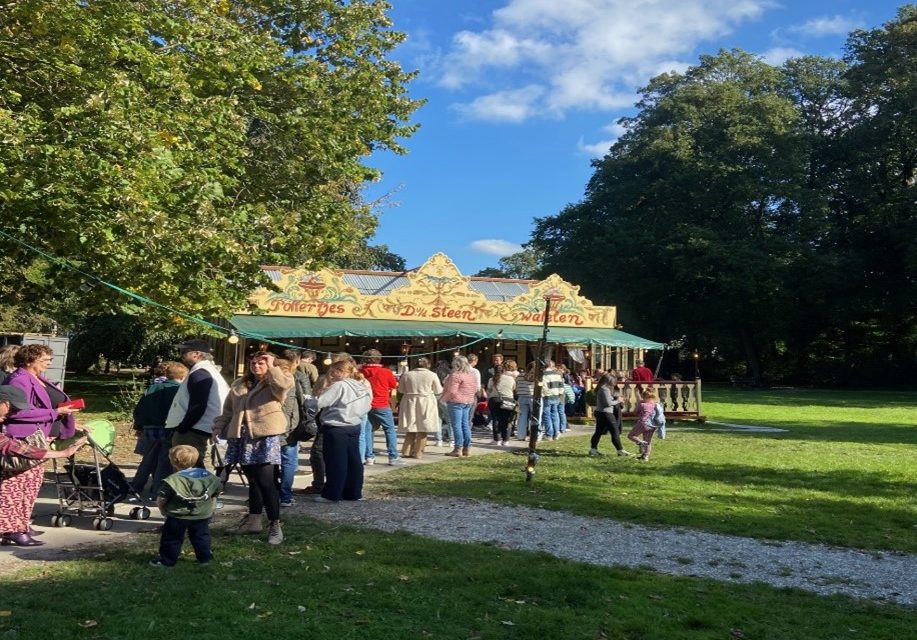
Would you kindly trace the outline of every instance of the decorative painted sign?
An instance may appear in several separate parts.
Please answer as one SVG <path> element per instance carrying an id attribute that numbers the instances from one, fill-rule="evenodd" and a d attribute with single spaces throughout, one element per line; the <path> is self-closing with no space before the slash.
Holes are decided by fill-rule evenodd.
<path id="1" fill-rule="evenodd" d="M 528 325 L 540 325 L 544 322 L 545 297 L 551 297 L 550 325 L 557 326 L 604 328 L 614 328 L 616 321 L 616 307 L 595 306 L 579 294 L 579 287 L 568 283 L 555 274 L 542 281 L 531 283 L 527 292 L 507 301 L 492 301 L 471 287 L 471 278 L 463 275 L 445 254 L 437 253 L 418 269 L 404 274 L 409 283 L 382 295 L 365 295 L 342 279 L 342 272 L 329 269 L 313 272 L 290 268 L 280 268 L 281 277 L 275 284 L 276 290 L 260 288 L 253 295 L 250 301 L 267 315 L 285 316 L 346 318 Z"/>

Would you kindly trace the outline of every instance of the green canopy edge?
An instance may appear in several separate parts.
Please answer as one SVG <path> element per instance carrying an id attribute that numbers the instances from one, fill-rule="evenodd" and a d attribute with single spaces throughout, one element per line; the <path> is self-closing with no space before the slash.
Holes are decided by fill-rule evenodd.
<path id="1" fill-rule="evenodd" d="M 502 329 L 501 339 L 533 342 L 541 339 L 542 327 L 536 326 L 435 322 L 420 322 L 389 320 L 320 318 L 255 315 L 236 315 L 231 318 L 231 324 L 243 335 L 251 337 L 279 338 L 334 337 L 340 336 L 359 337 L 437 337 L 457 336 L 478 339 L 496 337 Z M 594 328 L 549 327 L 548 341 L 554 343 L 596 345 L 648 349 L 663 349 L 665 344 L 638 337 L 616 329 Z"/>

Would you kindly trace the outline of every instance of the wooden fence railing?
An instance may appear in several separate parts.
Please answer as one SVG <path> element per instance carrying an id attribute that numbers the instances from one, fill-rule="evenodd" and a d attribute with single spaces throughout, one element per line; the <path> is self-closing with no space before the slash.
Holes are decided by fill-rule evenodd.
<path id="1" fill-rule="evenodd" d="M 648 386 L 655 388 L 659 396 L 659 401 L 663 406 L 667 417 L 674 418 L 699 419 L 703 420 L 701 379 L 692 381 L 658 380 L 651 382 L 639 382 L 626 380 L 618 382 L 618 392 L 623 404 L 623 417 L 634 417 L 637 405 L 641 398 L 642 391 Z"/>

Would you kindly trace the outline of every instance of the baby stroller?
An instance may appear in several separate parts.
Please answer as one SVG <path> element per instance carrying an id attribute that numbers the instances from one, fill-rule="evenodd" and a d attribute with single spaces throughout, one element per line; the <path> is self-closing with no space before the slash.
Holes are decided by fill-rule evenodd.
<path id="1" fill-rule="evenodd" d="M 114 505 L 130 497 L 140 504 L 129 511 L 130 519 L 145 520 L 150 517 L 151 512 L 141 494 L 134 490 L 121 470 L 110 458 L 114 445 L 115 427 L 107 420 L 94 420 L 85 425 L 92 454 L 92 464 L 76 464 L 74 458 L 70 458 L 67 463 L 59 465 L 57 459 L 52 460 L 53 464 L 52 472 L 55 480 L 59 505 L 58 510 L 51 520 L 52 527 L 65 527 L 71 524 L 71 514 L 83 517 L 94 517 L 93 528 L 107 532 L 113 525 Z M 67 447 L 70 441 L 55 442 L 56 447 Z M 101 458 L 107 463 L 102 467 Z"/>

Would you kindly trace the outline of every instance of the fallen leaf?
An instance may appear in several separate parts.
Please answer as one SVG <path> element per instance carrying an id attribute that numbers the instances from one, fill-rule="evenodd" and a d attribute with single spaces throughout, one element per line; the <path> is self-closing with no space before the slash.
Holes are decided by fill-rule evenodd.
<path id="1" fill-rule="evenodd" d="M 515 626 L 515 623 L 511 621 L 501 621 L 501 624 L 508 626 Z"/>
<path id="2" fill-rule="evenodd" d="M 356 555 L 361 555 L 359 556 L 365 555 L 366 551 L 364 550 L 358 550 L 354 553 L 356 553 Z"/>
<path id="3" fill-rule="evenodd" d="M 307 611 L 307 609 L 305 606 L 299 605 L 298 607 L 297 605 L 297 610 L 301 613 L 303 613 Z"/>
<path id="4" fill-rule="evenodd" d="M 249 605 L 248 609 L 251 610 L 252 610 L 256 608 L 256 604 L 253 602 Z"/>
<path id="5" fill-rule="evenodd" d="M 0 611 L 0 617 L 9 617 L 12 615 L 12 611 L 6 610 L 2 610 L 4 611 Z"/>
<path id="6" fill-rule="evenodd" d="M 78 624 L 79 626 L 83 628 L 90 628 L 95 627 L 99 624 L 96 620 L 86 620 Z"/>
<path id="7" fill-rule="evenodd" d="M 287 553 L 290 555 L 297 555 L 303 552 L 301 551 L 291 551 Z"/>
<path id="8" fill-rule="evenodd" d="M 406 582 L 410 580 L 409 576 L 405 575 L 399 575 L 397 578 L 399 581 Z"/>

